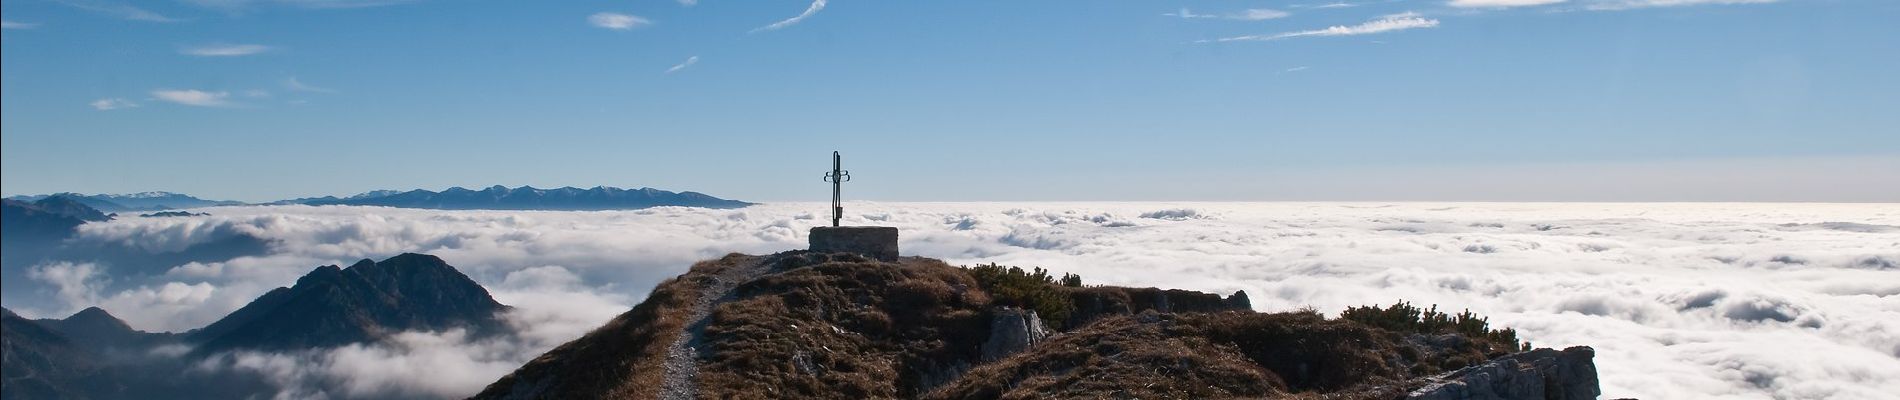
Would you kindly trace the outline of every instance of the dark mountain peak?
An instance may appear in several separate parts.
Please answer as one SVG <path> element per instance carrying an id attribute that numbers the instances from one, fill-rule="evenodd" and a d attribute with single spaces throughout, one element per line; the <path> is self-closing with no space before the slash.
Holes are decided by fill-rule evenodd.
<path id="1" fill-rule="evenodd" d="M 366 259 L 344 268 L 333 265 L 321 266 L 298 280 L 295 286 L 275 290 L 193 335 L 192 339 L 201 343 L 200 354 L 238 348 L 291 349 L 332 346 L 378 340 L 385 335 L 412 330 L 441 330 L 459 327 L 467 328 L 479 335 L 497 332 L 504 327 L 496 314 L 508 308 L 495 301 L 484 288 L 438 257 L 421 254 L 405 253 L 379 262 Z"/>
<path id="2" fill-rule="evenodd" d="M 168 333 L 150 333 L 136 330 L 124 321 L 97 307 L 90 307 L 62 319 L 40 319 L 35 322 L 62 335 L 82 347 L 106 354 L 112 353 L 111 349 L 126 350 L 135 349 L 142 351 L 151 345 L 172 340 L 176 336 Z"/>
<path id="3" fill-rule="evenodd" d="M 300 287 L 328 282 L 336 282 L 341 280 L 344 275 L 341 267 L 334 265 L 324 265 L 316 268 L 299 279 L 294 286 Z"/>
<path id="4" fill-rule="evenodd" d="M 401 266 L 407 268 L 432 268 L 449 271 L 456 271 L 447 262 L 436 256 L 416 253 L 403 253 L 378 262 L 373 262 L 367 259 L 361 261 L 351 267 L 352 269 L 360 267 L 368 267 Z"/>
<path id="5" fill-rule="evenodd" d="M 96 306 L 84 309 L 62 320 L 68 326 L 83 329 L 94 330 L 135 331 L 127 323 Z"/>

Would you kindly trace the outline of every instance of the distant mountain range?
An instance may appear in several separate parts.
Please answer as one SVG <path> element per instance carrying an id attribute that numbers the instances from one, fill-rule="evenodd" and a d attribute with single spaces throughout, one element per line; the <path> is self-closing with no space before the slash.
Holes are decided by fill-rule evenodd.
<path id="1" fill-rule="evenodd" d="M 540 189 L 526 186 L 511 188 L 497 185 L 481 190 L 452 187 L 439 192 L 418 189 L 405 192 L 381 191 L 345 198 L 328 198 L 310 199 L 301 203 L 311 205 L 349 205 L 431 209 L 482 210 L 602 210 L 637 209 L 664 206 L 679 206 L 713 208 L 741 208 L 752 204 L 746 202 L 723 199 L 695 192 L 674 192 L 650 188 L 628 189 L 599 186 L 587 189 L 568 187 L 552 189 Z"/>
<path id="2" fill-rule="evenodd" d="M 270 397 L 272 386 L 247 375 L 225 375 L 193 369 L 200 361 L 228 350 L 302 351 L 378 341 L 403 331 L 465 329 L 477 336 L 499 334 L 508 329 L 499 316 L 509 308 L 495 301 L 484 288 L 439 258 L 420 254 L 403 254 L 378 262 L 365 259 L 345 269 L 334 265 L 318 267 L 289 288 L 277 288 L 209 326 L 184 333 L 153 333 L 138 331 L 100 308 L 88 308 L 63 319 L 25 319 L 6 309 L 0 325 L 5 351 L 0 399 L 79 398 L 243 398 Z M 187 345 L 193 350 L 183 358 L 153 357 L 153 350 L 168 345 Z"/>
<path id="3" fill-rule="evenodd" d="M 50 198 L 68 198 L 92 208 L 105 212 L 150 211 L 232 205 L 244 205 L 244 202 L 211 200 L 202 199 L 188 195 L 168 192 L 147 192 L 121 195 L 109 194 L 87 195 L 67 192 L 44 195 L 12 196 L 7 199 L 32 202 Z"/>
<path id="4" fill-rule="evenodd" d="M 670 206 L 714 208 L 742 208 L 753 203 L 719 198 L 696 192 L 675 192 L 650 188 L 629 189 L 601 186 L 586 189 L 571 187 L 542 189 L 525 186 L 513 188 L 498 185 L 479 190 L 452 187 L 439 192 L 419 189 L 406 191 L 379 190 L 346 197 L 329 196 L 286 200 L 258 204 L 265 205 L 343 205 L 456 210 L 618 210 Z M 127 195 L 60 193 L 48 195 L 13 196 L 7 199 L 27 202 L 63 198 L 106 212 L 154 211 L 219 206 L 250 205 L 242 202 L 203 199 L 187 195 L 167 192 L 147 192 Z"/>

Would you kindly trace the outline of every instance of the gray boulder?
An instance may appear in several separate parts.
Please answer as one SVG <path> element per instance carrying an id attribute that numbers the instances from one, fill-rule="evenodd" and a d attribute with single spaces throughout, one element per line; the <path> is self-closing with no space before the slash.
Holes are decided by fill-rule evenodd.
<path id="1" fill-rule="evenodd" d="M 995 361 L 1024 350 L 1046 338 L 1048 334 L 1036 311 L 1003 306 L 995 311 L 992 321 L 989 339 L 982 346 L 982 356 L 985 361 Z"/>
<path id="2" fill-rule="evenodd" d="M 1557 400 L 1596 399 L 1601 393 L 1593 360 L 1594 349 L 1584 346 L 1576 346 L 1561 351 L 1545 348 L 1511 355 L 1429 379 L 1426 385 L 1408 394 L 1407 399 L 1417 400 L 1490 399 L 1532 399 Z"/>

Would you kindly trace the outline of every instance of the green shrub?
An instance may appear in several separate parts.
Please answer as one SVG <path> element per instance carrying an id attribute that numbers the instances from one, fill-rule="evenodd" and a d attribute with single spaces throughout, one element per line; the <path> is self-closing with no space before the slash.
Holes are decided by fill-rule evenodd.
<path id="1" fill-rule="evenodd" d="M 1075 309 L 1063 287 L 1081 287 L 1080 275 L 1064 274 L 1060 283 L 1044 269 L 1037 267 L 1030 272 L 1014 266 L 1007 267 L 992 263 L 965 268 L 984 290 L 989 292 L 994 302 L 1002 305 L 1018 307 L 1035 311 L 1048 327 L 1061 327 Z"/>
<path id="2" fill-rule="evenodd" d="M 1489 328 L 1487 317 L 1478 316 L 1467 309 L 1455 315 L 1439 312 L 1434 304 L 1430 309 L 1422 309 L 1402 300 L 1383 309 L 1375 305 L 1370 306 L 1350 307 L 1341 312 L 1340 318 L 1392 331 L 1428 334 L 1456 333 L 1473 339 L 1480 339 L 1513 349 L 1527 351 L 1532 347 L 1528 341 L 1520 342 L 1514 329 L 1508 328 L 1494 330 Z"/>

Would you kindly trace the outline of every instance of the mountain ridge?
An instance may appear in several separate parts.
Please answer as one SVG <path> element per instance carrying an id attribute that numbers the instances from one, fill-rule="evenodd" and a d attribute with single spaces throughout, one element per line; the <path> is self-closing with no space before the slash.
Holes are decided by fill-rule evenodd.
<path id="1" fill-rule="evenodd" d="M 433 209 L 470 210 L 546 210 L 581 211 L 635 209 L 665 206 L 680 206 L 714 208 L 742 208 L 753 203 L 719 198 L 692 191 L 674 192 L 646 187 L 635 189 L 600 186 L 584 189 L 570 186 L 550 189 L 543 189 L 526 186 L 512 188 L 496 185 L 479 190 L 458 187 L 450 187 L 439 192 L 420 189 L 405 191 L 379 190 L 345 198 L 323 198 L 302 202 L 308 205 L 349 205 Z"/>
<path id="2" fill-rule="evenodd" d="M 6 199 L 25 201 L 35 201 L 56 197 L 69 197 L 95 209 L 106 212 L 156 211 L 217 206 L 243 205 L 243 202 L 223 200 L 208 200 L 189 195 L 171 192 L 157 191 L 150 191 L 128 194 L 95 194 L 89 195 L 70 192 L 65 192 L 40 195 L 31 195 L 11 196 Z"/>
<path id="3" fill-rule="evenodd" d="M 264 205 L 341 205 L 454 210 L 535 210 L 568 211 L 624 210 L 668 206 L 715 208 L 742 208 L 755 203 L 720 198 L 694 191 L 670 191 L 646 187 L 630 189 L 608 186 L 581 188 L 569 186 L 545 189 L 529 186 L 509 187 L 496 185 L 477 190 L 458 186 L 436 191 L 423 189 L 401 190 L 374 190 L 344 197 L 332 196 L 310 197 L 255 203 L 220 200 L 209 200 L 172 192 L 145 192 L 129 194 L 101 194 L 89 195 L 67 192 L 42 195 L 25 195 L 6 197 L 10 200 L 32 202 L 52 198 L 67 198 L 105 212 L 161 211 L 219 206 Z"/>

